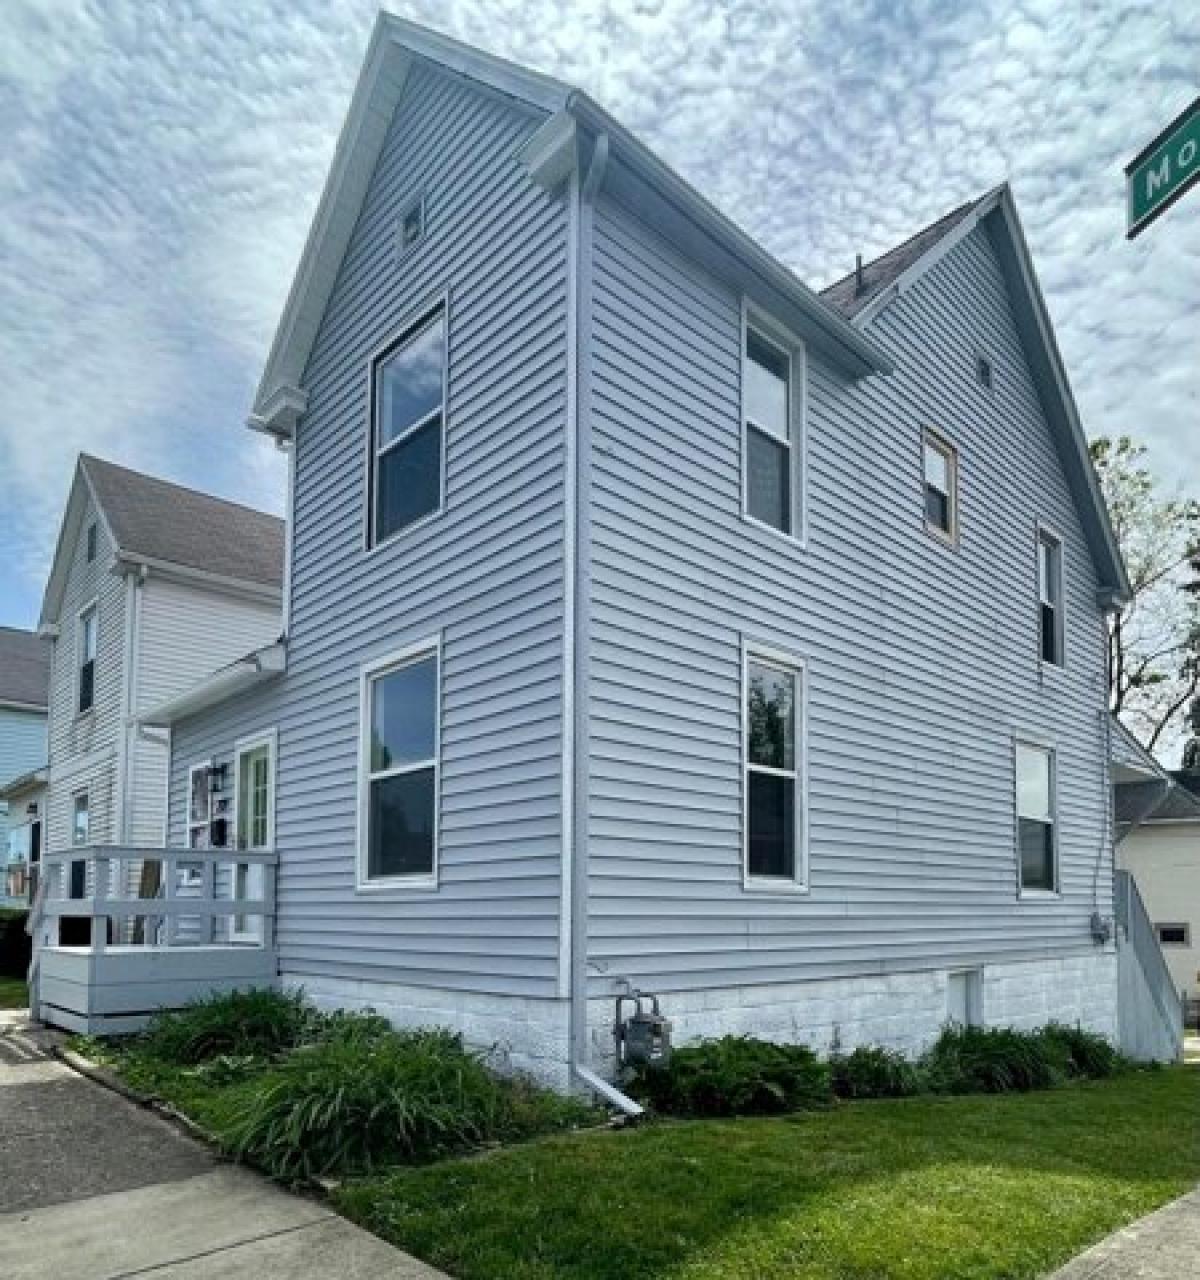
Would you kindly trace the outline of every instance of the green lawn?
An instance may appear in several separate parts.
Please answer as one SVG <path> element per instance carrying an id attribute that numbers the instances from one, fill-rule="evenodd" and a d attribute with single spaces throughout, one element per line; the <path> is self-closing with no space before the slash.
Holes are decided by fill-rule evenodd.
<path id="1" fill-rule="evenodd" d="M 995 1280 L 1039 1276 L 1113 1229 L 1186 1190 L 1200 1177 L 1200 1070 L 1172 1067 L 1036 1094 L 857 1103 L 789 1118 L 663 1123 L 631 1131 L 569 1135 L 347 1185 L 335 1196 L 343 1213 L 462 1280 L 621 1280 L 648 1276 L 693 1280 L 773 1280 Z"/>
<path id="2" fill-rule="evenodd" d="M 28 996 L 25 982 L 20 979 L 0 976 L 0 1009 L 21 1009 L 28 1006 Z"/>

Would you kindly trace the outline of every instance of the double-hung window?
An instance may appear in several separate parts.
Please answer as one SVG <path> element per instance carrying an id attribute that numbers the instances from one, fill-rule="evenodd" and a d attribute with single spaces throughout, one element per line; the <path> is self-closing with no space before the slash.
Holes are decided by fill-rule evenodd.
<path id="1" fill-rule="evenodd" d="M 1039 599 L 1040 653 L 1042 662 L 1058 666 L 1064 665 L 1064 617 L 1062 601 L 1062 544 L 1057 538 L 1042 529 L 1038 535 L 1038 577 Z"/>
<path id="2" fill-rule="evenodd" d="M 744 660 L 744 777 L 745 879 L 748 884 L 783 887 L 803 886 L 805 881 L 802 722 L 804 711 L 804 670 L 801 664 L 767 653 L 747 651 Z"/>
<path id="3" fill-rule="evenodd" d="M 957 453 L 953 446 L 937 433 L 926 429 L 923 439 L 924 499 L 926 528 L 940 538 L 952 542 L 957 539 L 958 526 L 957 495 Z"/>
<path id="4" fill-rule="evenodd" d="M 72 845 L 77 846 L 87 846 L 90 841 L 90 796 L 86 790 L 73 795 L 72 806 Z M 83 899 L 86 895 L 87 864 L 85 860 L 71 861 L 70 867 L 68 896 L 73 899 Z"/>
<path id="5" fill-rule="evenodd" d="M 792 354 L 749 324 L 745 330 L 743 369 L 744 460 L 744 512 L 751 518 L 790 536 L 795 534 L 796 491 L 798 477 L 797 446 L 794 429 L 795 407 L 793 403 L 796 392 Z"/>
<path id="6" fill-rule="evenodd" d="M 1022 892 L 1057 892 L 1057 840 L 1055 804 L 1055 756 L 1053 750 L 1047 747 L 1018 741 L 1015 748 L 1017 831 L 1020 887 Z"/>
<path id="7" fill-rule="evenodd" d="M 364 670 L 362 690 L 364 727 L 361 771 L 359 878 L 362 885 L 415 883 L 432 884 L 436 879 L 439 777 L 440 699 L 440 655 L 436 640 Z"/>
<path id="8" fill-rule="evenodd" d="M 440 305 L 408 329 L 371 364 L 370 522 L 369 541 L 376 545 L 441 508 L 443 497 L 443 465 L 446 388 L 447 330 L 445 305 Z"/>
<path id="9" fill-rule="evenodd" d="M 81 714 L 91 710 L 94 704 L 95 688 L 95 672 L 98 638 L 97 610 L 94 604 L 79 613 L 78 630 L 77 710 Z"/>

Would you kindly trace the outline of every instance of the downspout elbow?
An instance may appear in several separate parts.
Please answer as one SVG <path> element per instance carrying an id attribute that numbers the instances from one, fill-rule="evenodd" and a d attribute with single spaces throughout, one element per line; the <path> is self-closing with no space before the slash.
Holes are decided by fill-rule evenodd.
<path id="1" fill-rule="evenodd" d="M 629 1117 L 636 1119 L 645 1115 L 645 1109 L 637 1102 L 603 1079 L 589 1068 L 577 1061 L 572 1063 L 572 1071 L 579 1081 L 594 1093 Z"/>

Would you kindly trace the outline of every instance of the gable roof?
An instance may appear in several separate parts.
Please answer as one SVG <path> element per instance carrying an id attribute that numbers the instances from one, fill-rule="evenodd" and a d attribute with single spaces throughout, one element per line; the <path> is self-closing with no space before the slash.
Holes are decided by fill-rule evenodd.
<path id="1" fill-rule="evenodd" d="M 1168 778 L 1148 802 L 1143 793 L 1146 789 L 1143 783 L 1115 787 L 1115 817 L 1119 824 L 1136 823 L 1142 825 L 1163 822 L 1186 822 L 1200 824 L 1200 800 L 1176 780 Z"/>
<path id="2" fill-rule="evenodd" d="M 35 632 L 0 626 L 0 706 L 22 709 L 45 710 L 48 704 L 50 644 Z"/>
<path id="3" fill-rule="evenodd" d="M 56 621 L 71 560 L 89 493 L 113 543 L 118 561 L 186 572 L 189 576 L 218 585 L 232 585 L 270 596 L 281 594 L 284 562 L 285 528 L 282 518 L 141 473 L 86 454 L 80 455 L 42 608 L 42 624 Z"/>
<path id="4" fill-rule="evenodd" d="M 865 330 L 887 307 L 926 275 L 952 249 L 978 227 L 983 227 L 990 239 L 1004 276 L 1017 328 L 1046 419 L 1101 582 L 1100 604 L 1107 607 L 1122 604 L 1131 596 L 1129 580 L 1090 455 L 1089 448 L 1009 185 L 1005 183 L 979 198 L 961 205 L 863 269 L 867 287 L 856 298 L 853 274 L 829 286 L 822 296 L 845 312 L 855 326 Z"/>
<path id="5" fill-rule="evenodd" d="M 854 376 L 890 371 L 891 362 L 883 351 L 675 173 L 648 148 L 580 90 L 382 11 L 378 16 L 326 183 L 265 365 L 248 423 L 254 429 L 288 437 L 307 402 L 300 382 L 410 68 L 418 61 L 431 63 L 507 97 L 546 117 L 543 127 L 576 160 L 575 125 L 606 141 L 608 181 L 634 185 L 664 235 L 678 234 L 680 243 L 701 244 L 736 283 L 763 294 L 763 303 L 779 298 L 784 321 Z M 541 174 L 560 181 L 570 169 L 551 164 Z M 536 163 L 526 155 L 527 168 L 537 180 Z"/>

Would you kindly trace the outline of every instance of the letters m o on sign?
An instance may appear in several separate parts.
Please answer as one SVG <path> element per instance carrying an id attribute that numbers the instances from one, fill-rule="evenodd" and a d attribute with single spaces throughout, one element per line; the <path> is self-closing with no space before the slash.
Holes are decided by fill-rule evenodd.
<path id="1" fill-rule="evenodd" d="M 1200 177 L 1200 97 L 1199 97 L 1126 167 L 1128 215 L 1127 238 L 1133 238 L 1186 192 Z"/>

